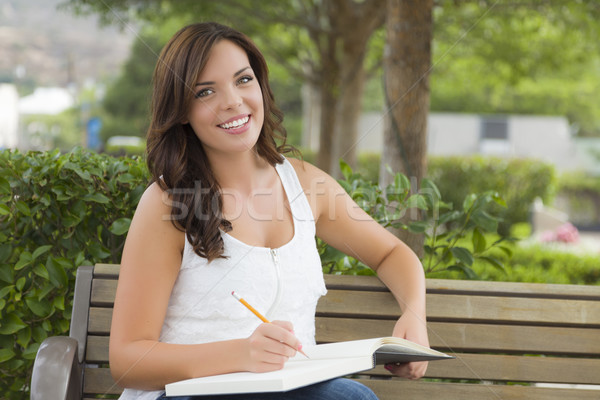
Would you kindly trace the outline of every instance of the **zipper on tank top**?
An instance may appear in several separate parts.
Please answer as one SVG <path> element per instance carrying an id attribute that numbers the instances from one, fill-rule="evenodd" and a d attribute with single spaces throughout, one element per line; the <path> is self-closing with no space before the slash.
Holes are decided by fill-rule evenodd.
<path id="1" fill-rule="evenodd" d="M 278 249 L 270 249 L 270 252 L 274 267 L 275 271 L 276 281 L 276 291 L 275 298 L 271 306 L 267 312 L 267 318 L 270 318 L 279 305 L 281 299 L 282 289 L 280 266 L 279 252 Z"/>

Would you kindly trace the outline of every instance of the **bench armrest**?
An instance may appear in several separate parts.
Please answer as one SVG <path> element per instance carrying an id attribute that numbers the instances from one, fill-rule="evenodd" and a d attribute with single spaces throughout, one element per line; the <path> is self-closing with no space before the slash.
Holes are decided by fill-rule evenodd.
<path id="1" fill-rule="evenodd" d="M 48 338 L 42 342 L 36 356 L 32 373 L 31 386 L 31 400 L 64 400 L 81 399 L 82 387 L 82 367 L 78 359 L 78 341 L 70 337 L 62 336 Z"/>

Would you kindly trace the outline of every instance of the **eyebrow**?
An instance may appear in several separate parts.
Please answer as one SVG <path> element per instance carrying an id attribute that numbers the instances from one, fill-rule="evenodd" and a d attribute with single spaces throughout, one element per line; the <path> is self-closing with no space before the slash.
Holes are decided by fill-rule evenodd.
<path id="1" fill-rule="evenodd" d="M 195 86 L 212 85 L 216 84 L 215 83 L 214 81 L 209 81 L 205 82 L 200 82 L 195 84 Z M 249 67 L 251 66 L 247 66 L 234 73 L 233 78 L 234 76 L 234 78 L 238 76 L 246 70 L 251 68 Z"/>

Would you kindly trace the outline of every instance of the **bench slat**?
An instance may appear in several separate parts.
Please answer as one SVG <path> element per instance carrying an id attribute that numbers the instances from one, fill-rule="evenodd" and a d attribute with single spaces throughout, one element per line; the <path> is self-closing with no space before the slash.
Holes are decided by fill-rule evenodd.
<path id="1" fill-rule="evenodd" d="M 427 278 L 426 283 L 427 293 L 436 293 L 440 292 L 458 294 L 522 297 L 556 298 L 568 298 L 600 301 L 600 286 L 586 285 L 551 284 L 514 282 L 434 279 Z M 325 275 L 325 280 L 328 288 L 337 289 L 388 291 L 385 286 L 376 276 Z"/>
<path id="2" fill-rule="evenodd" d="M 429 322 L 428 327 L 431 346 L 445 352 L 487 352 L 547 354 L 600 357 L 600 329 L 499 325 Z M 393 329 L 394 321 L 344 318 L 331 318 L 321 317 L 316 320 L 317 341 L 321 343 L 338 341 L 355 340 L 373 337 L 387 336 Z"/>
<path id="3" fill-rule="evenodd" d="M 558 326 L 570 326 L 585 325 L 589 327 L 600 327 L 600 302 L 551 299 L 517 298 L 509 298 L 485 296 L 437 294 L 427 294 L 428 320 L 433 321 L 454 321 L 508 323 L 544 324 Z M 328 295 L 320 299 L 317 311 L 319 315 L 358 316 L 387 319 L 397 318 L 400 314 L 400 310 L 392 295 L 388 292 L 354 291 L 329 290 Z M 91 306 L 112 306 L 117 284 L 116 280 L 94 279 L 92 286 Z"/>
<path id="4" fill-rule="evenodd" d="M 87 363 L 92 364 L 107 364 L 109 356 L 109 336 L 97 336 L 89 335 L 87 342 L 85 358 Z"/>
<path id="5" fill-rule="evenodd" d="M 95 264 L 94 271 L 94 277 L 99 278 L 118 279 L 119 274 L 120 270 L 120 264 L 111 264 L 99 263 Z"/>
<path id="6" fill-rule="evenodd" d="M 94 279 L 92 283 L 92 290 L 91 295 L 90 302 L 92 306 L 102 306 L 111 307 L 113 306 L 116 293 L 117 285 L 117 280 L 111 279 Z"/>
<path id="7" fill-rule="evenodd" d="M 509 323 L 574 326 L 581 325 L 600 327 L 600 302 L 571 300 L 497 297 L 468 295 L 427 294 L 427 316 L 429 321 L 451 321 Z M 380 292 L 341 290 L 329 290 L 326 296 L 320 299 L 317 311 L 319 315 L 331 315 L 395 319 L 401 314 L 398 304 L 389 292 Z"/>
<path id="8" fill-rule="evenodd" d="M 84 383 L 83 394 L 120 394 L 123 389 L 116 384 L 108 368 L 85 368 L 84 373 Z"/>

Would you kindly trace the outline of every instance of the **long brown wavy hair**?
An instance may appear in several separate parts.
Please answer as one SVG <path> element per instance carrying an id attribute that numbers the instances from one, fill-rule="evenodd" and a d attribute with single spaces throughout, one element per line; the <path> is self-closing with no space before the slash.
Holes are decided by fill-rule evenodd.
<path id="1" fill-rule="evenodd" d="M 268 68 L 262 53 L 247 36 L 229 27 L 213 22 L 194 24 L 184 27 L 173 36 L 161 51 L 153 76 L 153 90 L 151 106 L 151 120 L 147 136 L 147 163 L 154 182 L 167 192 L 172 203 L 171 218 L 176 229 L 184 231 L 196 254 L 211 261 L 223 256 L 224 246 L 219 227 L 227 232 L 231 229 L 231 223 L 223 217 L 220 187 L 212 171 L 202 145 L 189 123 L 184 123 L 194 95 L 194 86 L 208 59 L 215 44 L 222 40 L 228 40 L 238 45 L 245 51 L 262 91 L 264 111 L 264 123 L 254 150 L 272 166 L 283 161 L 282 154 L 293 149 L 285 144 L 287 134 L 282 124 L 283 114 L 275 104 L 273 94 L 268 81 Z M 275 138 L 282 142 L 278 147 Z"/>

